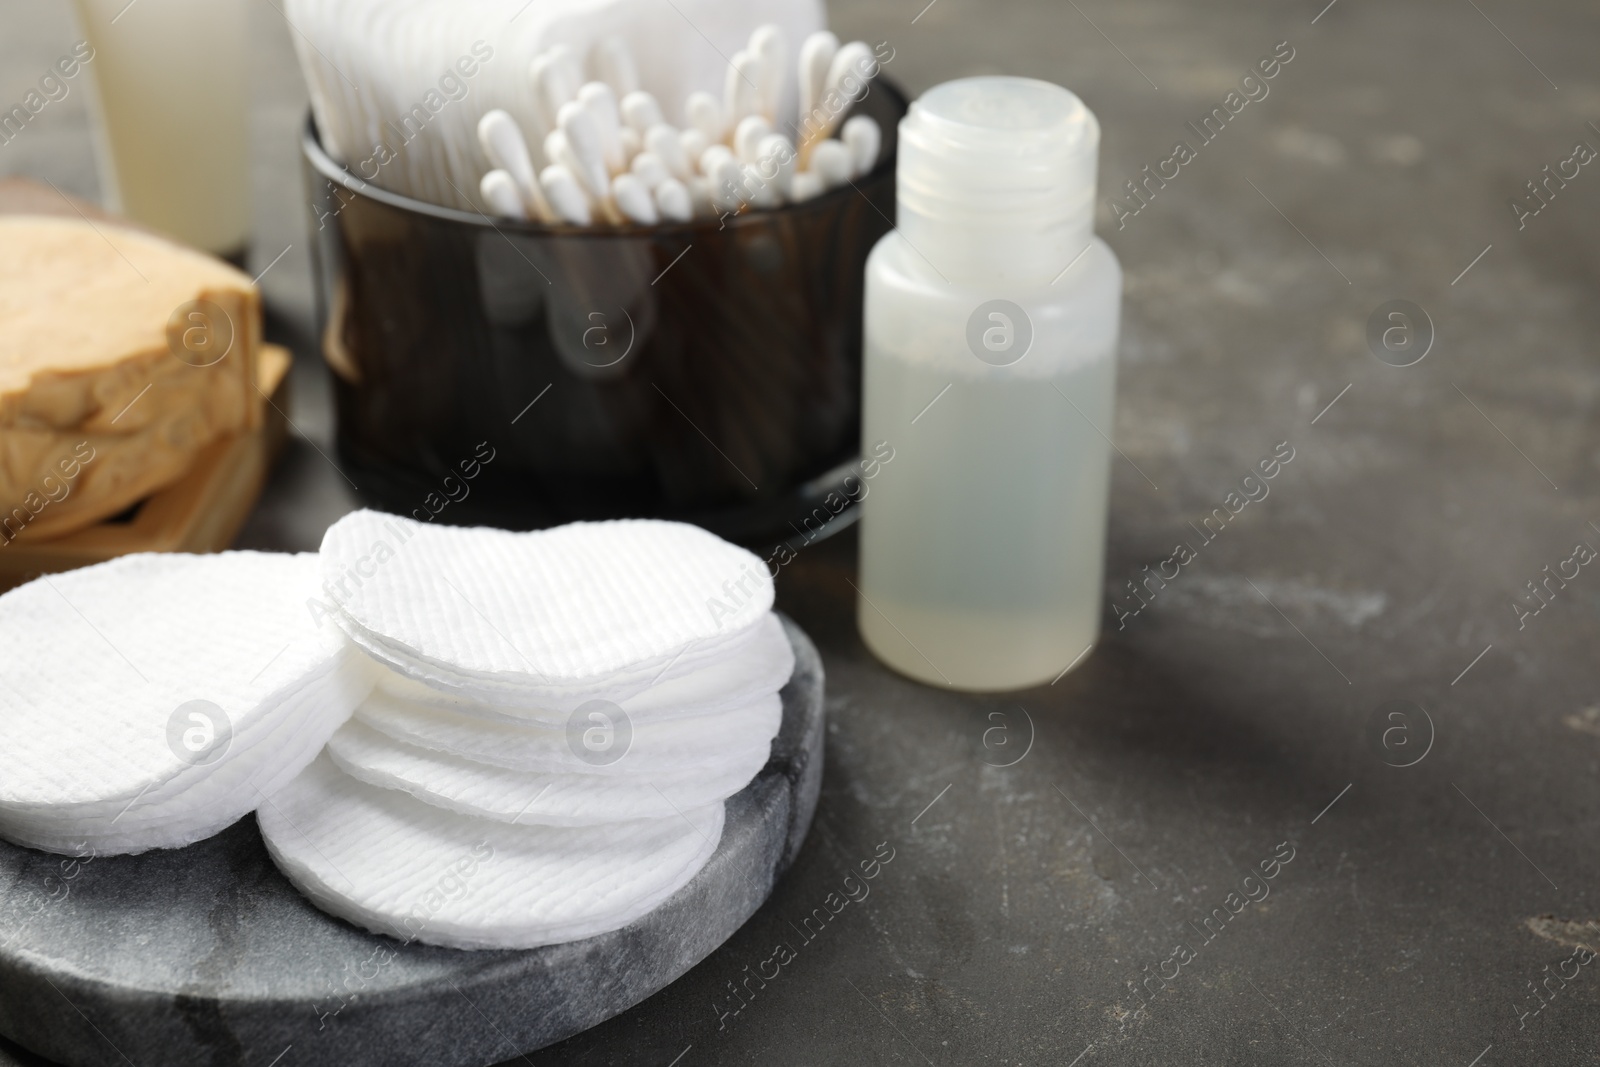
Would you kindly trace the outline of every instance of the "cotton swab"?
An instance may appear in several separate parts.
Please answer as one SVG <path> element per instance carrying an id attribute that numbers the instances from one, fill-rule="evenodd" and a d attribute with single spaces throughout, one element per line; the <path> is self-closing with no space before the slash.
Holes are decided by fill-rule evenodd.
<path id="1" fill-rule="evenodd" d="M 306 30 L 322 47 L 296 47 L 313 96 L 325 146 L 337 156 L 386 136 L 385 130 L 409 120 L 407 149 L 384 162 L 375 183 L 412 197 L 509 218 L 589 224 L 668 222 L 807 200 L 871 172 L 884 150 L 887 131 L 863 114 L 844 120 L 878 70 L 879 59 L 863 41 L 844 43 L 827 31 L 809 34 L 794 48 L 780 25 L 759 25 L 732 59 L 717 89 L 670 101 L 643 90 L 635 57 L 620 28 L 580 46 L 552 44 L 533 55 L 532 38 L 495 46 L 508 57 L 484 75 L 463 73 L 475 100 L 445 109 L 416 136 L 410 85 L 427 81 L 430 49 L 444 47 L 445 23 L 384 14 L 385 0 L 285 0 L 292 8 L 354 6 L 363 34 L 306 13 Z M 338 70 L 355 74 L 370 90 L 352 94 Z M 441 4 L 441 0 L 407 0 L 403 6 Z"/>
<path id="2" fill-rule="evenodd" d="M 716 143 L 706 148 L 699 158 L 699 170 L 703 174 L 714 179 L 723 164 L 735 160 L 734 152 L 724 144 Z"/>
<path id="3" fill-rule="evenodd" d="M 584 166 L 567 142 L 565 135 L 560 129 L 551 132 L 546 138 L 544 147 L 547 162 L 552 165 L 561 165 L 583 184 Z"/>
<path id="4" fill-rule="evenodd" d="M 838 38 L 826 30 L 809 36 L 802 47 L 798 70 L 799 92 L 801 102 L 797 128 L 801 166 L 808 166 L 812 147 L 818 141 L 830 136 L 838 115 L 843 110 L 844 102 L 838 99 L 829 100 L 827 96 L 830 72 L 841 48 Z"/>
<path id="5" fill-rule="evenodd" d="M 703 175 L 696 174 L 686 184 L 689 192 L 694 216 L 702 218 L 713 216 L 717 213 L 714 202 L 711 179 Z"/>
<path id="6" fill-rule="evenodd" d="M 645 150 L 633 158 L 630 168 L 632 173 L 645 183 L 648 189 L 653 190 L 672 177 L 665 165 L 658 156 Z"/>
<path id="7" fill-rule="evenodd" d="M 543 151 L 546 164 L 557 164 L 568 165 L 565 158 L 567 152 L 565 138 L 559 129 L 555 129 L 545 136 L 543 143 Z"/>
<path id="8" fill-rule="evenodd" d="M 590 82 L 581 87 L 578 93 L 578 100 L 594 119 L 599 135 L 603 161 L 609 172 L 616 173 L 625 167 L 624 153 L 619 137 L 621 123 L 616 96 L 610 86 L 602 82 Z"/>
<path id="9" fill-rule="evenodd" d="M 840 47 L 830 65 L 824 91 L 824 98 L 831 92 L 838 92 L 843 100 L 852 103 L 864 95 L 867 75 L 877 72 L 877 61 L 871 50 L 864 42 L 854 41 Z M 842 108 L 838 114 L 844 113 Z"/>
<path id="10" fill-rule="evenodd" d="M 724 121 L 729 125 L 736 125 L 739 120 L 746 116 L 757 112 L 762 63 L 760 57 L 741 49 L 731 58 L 725 80 L 723 104 Z"/>
<path id="11" fill-rule="evenodd" d="M 781 28 L 773 24 L 766 24 L 757 28 L 751 35 L 746 49 L 759 59 L 759 77 L 757 81 L 757 112 L 765 118 L 770 126 L 778 123 L 778 110 L 785 83 L 785 73 L 788 61 L 788 44 Z"/>
<path id="12" fill-rule="evenodd" d="M 480 183 L 480 194 L 495 215 L 516 219 L 526 219 L 522 197 L 515 181 L 506 170 L 494 169 L 485 174 Z"/>
<path id="13" fill-rule="evenodd" d="M 630 127 L 624 126 L 619 129 L 618 140 L 624 168 L 642 151 L 642 139 L 639 133 Z"/>
<path id="14" fill-rule="evenodd" d="M 856 115 L 844 123 L 839 138 L 851 152 L 853 177 L 859 177 L 870 172 L 876 164 L 882 141 L 881 129 L 875 120 L 866 115 Z"/>
<path id="15" fill-rule="evenodd" d="M 811 157 L 811 171 L 819 177 L 825 189 L 831 189 L 845 184 L 850 180 L 852 168 L 852 157 L 848 148 L 840 141 L 831 139 L 822 141 L 814 145 Z"/>
<path id="16" fill-rule="evenodd" d="M 594 198 L 601 201 L 609 194 L 610 183 L 606 165 L 604 144 L 597 122 L 592 112 L 578 101 L 570 101 L 561 107 L 558 121 L 567 149 L 576 165 L 575 174 Z"/>
<path id="17" fill-rule="evenodd" d="M 592 220 L 590 201 L 576 177 L 567 167 L 558 164 L 546 167 L 540 174 L 540 185 L 559 218 L 571 225 L 588 226 Z"/>
<path id="18" fill-rule="evenodd" d="M 685 113 L 691 127 L 701 133 L 707 145 L 721 141 L 726 133 L 727 123 L 721 103 L 710 93 L 703 91 L 695 91 L 688 96 L 685 105 Z"/>
<path id="19" fill-rule="evenodd" d="M 597 78 L 609 86 L 617 98 L 623 98 L 639 89 L 639 77 L 633 55 L 626 41 L 620 37 L 613 36 L 602 39 L 595 45 L 591 57 Z"/>
<path id="20" fill-rule="evenodd" d="M 554 129 L 557 125 L 560 106 L 575 98 L 581 83 L 581 78 L 575 54 L 569 46 L 556 45 L 537 56 L 530 65 L 529 78 L 537 110 L 546 129 Z"/>
<path id="21" fill-rule="evenodd" d="M 780 134 L 769 134 L 760 141 L 756 155 L 756 164 L 763 179 L 774 187 L 779 204 L 788 196 L 797 167 L 797 154 L 793 145 L 788 138 Z"/>
<path id="22" fill-rule="evenodd" d="M 799 100 L 799 123 L 803 130 L 807 118 L 820 104 L 826 86 L 829 70 L 840 43 L 836 35 L 827 31 L 819 31 L 807 37 L 801 47 L 798 66 Z"/>
<path id="23" fill-rule="evenodd" d="M 856 41 L 843 45 L 835 54 L 830 66 L 817 112 L 822 121 L 812 138 L 819 139 L 830 137 L 849 106 L 866 94 L 866 73 L 876 71 L 877 62 L 872 52 L 864 42 Z"/>
<path id="24" fill-rule="evenodd" d="M 790 198 L 792 202 L 803 202 L 814 198 L 822 194 L 825 190 L 822 178 L 817 173 L 810 171 L 797 172 L 793 177 L 790 188 Z"/>
<path id="25" fill-rule="evenodd" d="M 480 143 L 493 166 L 509 174 L 524 203 L 526 216 L 546 221 L 554 216 L 539 186 L 534 167 L 521 131 L 513 118 L 502 109 L 493 109 L 483 115 L 478 124 L 477 131 Z"/>
<path id="26" fill-rule="evenodd" d="M 644 140 L 644 150 L 656 156 L 665 166 L 671 176 L 681 181 L 686 180 L 690 174 L 688 158 L 684 150 L 679 131 L 664 123 L 657 123 L 646 132 Z"/>
<path id="27" fill-rule="evenodd" d="M 652 192 L 638 176 L 630 173 L 616 175 L 612 183 L 612 196 L 619 209 L 628 221 L 641 225 L 654 225 L 660 220 Z"/>
<path id="28" fill-rule="evenodd" d="M 749 115 L 739 121 L 732 141 L 735 154 L 742 162 L 755 162 L 761 141 L 772 132 L 771 127 L 767 120 L 759 115 Z"/>
<path id="29" fill-rule="evenodd" d="M 656 186 L 654 195 L 657 207 L 662 217 L 670 221 L 686 222 L 692 219 L 694 213 L 690 192 L 683 182 L 669 177 Z"/>
<path id="30" fill-rule="evenodd" d="M 723 146 L 715 145 L 707 150 L 707 156 L 715 161 L 706 171 L 711 184 L 711 199 L 714 207 L 721 212 L 735 212 L 744 204 L 741 192 L 742 167 Z M 712 155 L 720 147 L 726 155 Z"/>
<path id="31" fill-rule="evenodd" d="M 686 160 L 692 164 L 692 168 L 698 168 L 700 160 L 710 145 L 704 133 L 698 129 L 690 129 L 684 131 L 679 135 L 680 149 Z"/>
<path id="32" fill-rule="evenodd" d="M 643 91 L 636 91 L 628 94 L 621 99 L 620 107 L 623 118 L 629 127 L 644 136 L 652 126 L 665 122 L 663 113 L 655 97 L 650 93 Z"/>

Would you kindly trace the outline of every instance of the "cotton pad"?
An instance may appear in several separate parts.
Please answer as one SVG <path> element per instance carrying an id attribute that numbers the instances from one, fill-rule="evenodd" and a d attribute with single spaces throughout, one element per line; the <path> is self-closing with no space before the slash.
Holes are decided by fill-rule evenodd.
<path id="1" fill-rule="evenodd" d="M 714 762 L 658 775 L 636 770 L 628 775 L 543 774 L 509 770 L 411 746 L 353 721 L 342 727 L 328 743 L 327 754 L 342 771 L 368 784 L 402 791 L 428 803 L 467 815 L 527 825 L 590 826 L 641 819 L 670 819 L 685 811 L 721 802 L 744 788 L 769 760 L 770 743 L 733 752 L 716 751 Z"/>
<path id="2" fill-rule="evenodd" d="M 743 760 L 751 750 L 766 751 L 781 726 L 782 703 L 775 691 L 745 705 L 706 715 L 658 720 L 645 718 L 622 720 L 613 707 L 600 706 L 601 719 L 591 718 L 580 709 L 566 728 L 506 724 L 400 702 L 376 691 L 357 708 L 355 720 L 402 743 L 511 770 L 538 773 L 571 773 L 613 776 L 674 774 L 697 767 L 709 771 L 726 759 Z M 601 738 L 603 745 L 585 745 L 595 728 L 610 731 Z"/>
<path id="3" fill-rule="evenodd" d="M 320 571 L 316 556 L 240 552 L 215 555 L 142 554 L 36 580 L 0 598 L 0 838 L 68 853 L 87 840 L 103 855 L 182 845 L 221 829 L 256 807 L 259 787 L 275 785 L 304 767 L 372 687 L 372 669 L 351 653 L 336 626 L 318 626 L 306 603 L 316 593 Z"/>
<path id="4" fill-rule="evenodd" d="M 283 706 L 284 722 L 268 737 L 261 739 L 246 752 L 231 753 L 207 778 L 186 786 L 174 800 L 159 804 L 148 803 L 149 792 L 133 805 L 119 804 L 118 811 L 90 818 L 71 808 L 66 815 L 33 812 L 12 819 L 7 834 L 17 843 L 53 852 L 77 855 L 89 848 L 101 856 L 157 848 L 177 848 L 212 836 L 238 820 L 265 797 L 286 785 L 318 754 L 329 734 L 348 713 L 336 711 L 359 701 L 371 684 L 357 652 L 346 648 L 346 668 L 331 673 L 322 683 L 309 686 Z M 324 721 L 331 711 L 337 715 L 332 721 Z M 244 797 L 245 803 L 233 802 L 233 797 Z"/>
<path id="5" fill-rule="evenodd" d="M 769 612 L 756 626 L 749 641 L 732 654 L 692 672 L 662 681 L 616 703 L 637 723 L 680 717 L 705 715 L 740 708 L 783 687 L 794 670 L 794 652 L 776 615 Z M 467 696 L 451 694 L 392 671 L 382 671 L 377 690 L 395 703 L 513 724 L 531 723 L 562 729 L 573 714 L 539 706 L 486 704 Z M 574 707 L 602 696 L 597 692 L 573 695 Z"/>
<path id="6" fill-rule="evenodd" d="M 577 940 L 618 929 L 653 910 L 694 877 L 716 850 L 725 817 L 722 804 L 685 811 L 681 817 L 578 828 L 521 825 L 462 816 L 394 790 L 375 787 L 348 777 L 324 755 L 256 812 L 266 846 L 282 873 L 321 909 L 372 931 L 431 944 L 474 949 L 528 948 Z"/>
<path id="7" fill-rule="evenodd" d="M 761 559 L 695 526 L 654 520 L 579 523 L 532 533 L 428 525 L 404 518 L 359 510 L 329 527 L 322 546 L 324 608 L 366 652 L 400 673 L 439 689 L 490 703 L 522 703 L 567 712 L 590 698 L 619 700 L 732 655 L 752 639 L 773 604 L 772 580 Z"/>
<path id="8" fill-rule="evenodd" d="M 206 808 L 229 788 L 227 782 L 273 774 L 282 777 L 281 757 L 317 747 L 349 714 L 349 709 L 370 691 L 374 672 L 371 664 L 347 643 L 341 647 L 333 630 L 328 630 L 331 654 L 313 675 L 270 696 L 271 713 L 251 716 L 240 727 L 221 705 L 185 701 L 168 721 L 167 746 L 184 766 L 182 772 L 153 787 L 143 789 L 132 802 L 120 798 L 99 802 L 38 807 L 16 806 L 11 811 L 19 819 L 68 822 L 96 815 L 116 815 L 120 826 L 169 821 Z M 208 736 L 212 738 L 210 750 L 204 747 Z"/>

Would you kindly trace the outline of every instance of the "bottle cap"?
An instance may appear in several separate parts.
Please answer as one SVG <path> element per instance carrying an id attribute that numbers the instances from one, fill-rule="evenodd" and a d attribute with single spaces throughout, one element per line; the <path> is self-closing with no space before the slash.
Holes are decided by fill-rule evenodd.
<path id="1" fill-rule="evenodd" d="M 1015 266 L 1014 257 L 1065 266 L 1092 238 L 1099 127 L 1094 115 L 1075 94 L 1060 86 L 1036 79 L 989 76 L 956 80 L 936 86 L 914 102 L 900 125 L 897 172 L 898 226 L 915 247 L 919 237 L 953 255 L 952 241 L 958 241 L 964 254 L 981 253 L 972 243 L 988 244 Z M 1013 236 L 1028 247 L 1010 247 Z M 943 270 L 938 254 L 926 253 Z"/>

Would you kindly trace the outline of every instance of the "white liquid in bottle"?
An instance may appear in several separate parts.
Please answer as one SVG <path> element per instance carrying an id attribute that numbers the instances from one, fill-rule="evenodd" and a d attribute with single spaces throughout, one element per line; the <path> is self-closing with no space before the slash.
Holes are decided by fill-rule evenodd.
<path id="1" fill-rule="evenodd" d="M 1121 274 L 1113 252 L 1092 235 L 1093 178 L 1099 132 L 1091 113 L 1066 89 L 1020 78 L 978 78 L 949 83 L 926 93 L 900 127 L 899 229 L 874 248 L 867 270 L 863 449 L 885 441 L 895 451 L 863 501 L 858 626 L 870 649 L 893 668 L 932 685 L 999 691 L 1049 682 L 1090 648 L 1099 634 L 1110 451 Z"/>
<path id="2" fill-rule="evenodd" d="M 96 54 L 88 65 L 99 90 L 102 183 L 106 186 L 108 208 L 198 248 L 217 253 L 241 252 L 248 243 L 251 223 L 249 176 L 246 33 L 249 7 L 240 0 L 77 0 L 81 26 Z"/>

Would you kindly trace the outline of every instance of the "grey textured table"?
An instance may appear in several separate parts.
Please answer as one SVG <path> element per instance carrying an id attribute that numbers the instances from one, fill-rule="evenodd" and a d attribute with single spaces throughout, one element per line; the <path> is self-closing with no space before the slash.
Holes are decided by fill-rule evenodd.
<path id="1" fill-rule="evenodd" d="M 1600 9 L 1590 2 L 1218 3 L 872 2 L 833 10 L 838 32 L 894 45 L 890 74 L 912 91 L 963 73 L 1022 72 L 1069 84 L 1098 112 L 1103 128 L 1101 228 L 1127 269 L 1105 641 L 1057 685 L 1008 697 L 957 696 L 903 681 L 871 660 L 853 630 L 853 535 L 808 547 L 779 577 L 780 602 L 818 641 L 829 672 L 828 770 L 816 825 L 797 865 L 765 908 L 724 947 L 670 989 L 614 1021 L 519 1063 L 580 1064 L 1445 1064 L 1593 1062 L 1600 1049 L 1600 972 L 1576 945 L 1600 945 L 1595 834 L 1600 753 L 1600 576 L 1586 565 L 1519 629 L 1516 596 L 1586 541 L 1600 548 L 1600 222 L 1600 166 L 1584 165 L 1522 229 L 1506 201 L 1585 142 L 1600 149 Z M 304 343 L 310 298 L 293 134 L 304 105 L 280 15 L 259 5 L 256 270 L 293 245 L 263 280 L 280 333 Z M 352 496 L 325 458 L 331 426 L 318 368 L 300 361 L 296 443 L 242 539 L 250 547 L 311 548 Z M 1108 198 L 1157 163 L 1280 40 L 1295 54 L 1269 86 L 1119 230 Z M 0 170 L 49 177 L 71 193 L 96 194 L 80 95 L 0 150 Z M 0 101 L 18 97 L 73 36 L 58 5 L 18 0 L 0 13 Z M 1368 317 L 1397 297 L 1423 306 L 1438 334 L 1425 360 L 1404 369 L 1380 363 L 1366 343 Z M 1279 441 L 1295 450 L 1270 490 L 1202 546 L 1196 526 Z M 1120 628 L 1113 605 L 1136 606 L 1124 583 L 1170 556 L 1180 540 L 1198 546 L 1197 557 Z M 892 859 L 853 901 L 844 878 L 881 846 Z M 1410 701 L 1408 719 L 1385 719 L 1390 701 Z"/>

